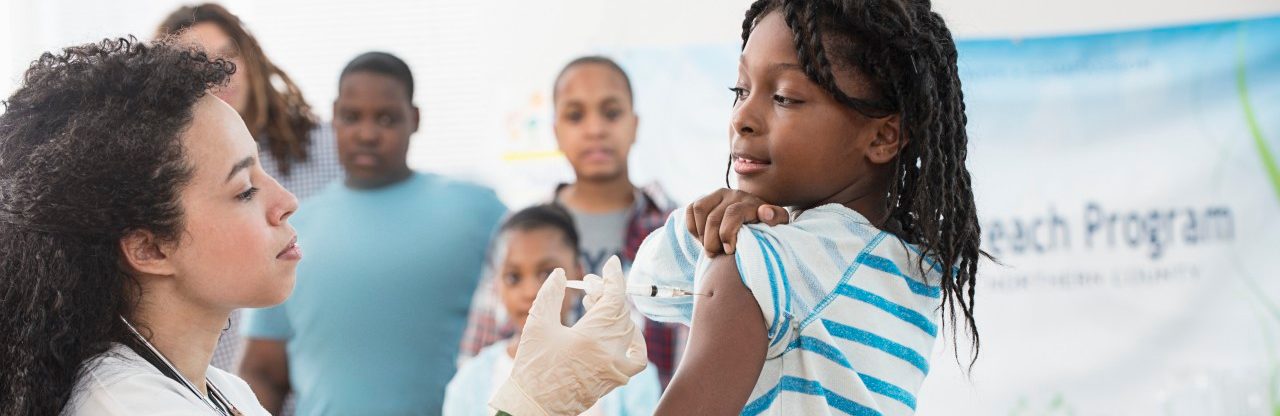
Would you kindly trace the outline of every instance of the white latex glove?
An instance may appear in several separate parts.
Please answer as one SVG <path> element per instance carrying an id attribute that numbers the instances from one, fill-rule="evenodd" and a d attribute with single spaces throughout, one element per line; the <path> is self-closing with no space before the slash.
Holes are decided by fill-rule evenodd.
<path id="1" fill-rule="evenodd" d="M 604 291 L 597 299 L 590 299 L 585 315 L 572 327 L 565 327 L 560 321 L 566 280 L 563 269 L 556 269 L 543 284 L 532 306 L 520 339 L 512 374 L 493 396 L 489 404 L 492 408 L 517 416 L 550 415 L 578 415 L 590 408 L 598 400 L 645 368 L 647 361 L 646 348 L 642 333 L 631 319 L 625 292 L 626 286 L 619 261 L 616 256 L 606 262 L 603 272 Z"/>

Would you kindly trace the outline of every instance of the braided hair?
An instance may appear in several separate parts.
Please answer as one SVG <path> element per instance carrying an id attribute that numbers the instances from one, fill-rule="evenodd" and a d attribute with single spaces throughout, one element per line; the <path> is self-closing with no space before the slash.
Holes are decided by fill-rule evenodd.
<path id="1" fill-rule="evenodd" d="M 923 271 L 926 257 L 944 264 L 942 282 L 944 325 L 950 324 L 955 339 L 957 308 L 973 343 L 969 365 L 976 362 L 980 341 L 973 315 L 976 273 L 979 257 L 986 254 L 979 249 L 980 233 L 969 173 L 965 165 L 967 140 L 965 107 L 957 67 L 957 54 L 953 38 L 942 17 L 931 10 L 930 0 L 756 0 L 747 11 L 742 26 L 743 48 L 760 17 L 777 10 L 794 34 L 793 42 L 804 74 L 839 102 L 870 118 L 900 115 L 904 145 L 900 150 L 886 202 L 887 218 L 882 218 L 902 240 L 919 246 L 923 254 L 917 265 Z M 864 77 L 874 92 L 870 98 L 849 97 L 837 85 L 833 69 L 848 67 Z"/>

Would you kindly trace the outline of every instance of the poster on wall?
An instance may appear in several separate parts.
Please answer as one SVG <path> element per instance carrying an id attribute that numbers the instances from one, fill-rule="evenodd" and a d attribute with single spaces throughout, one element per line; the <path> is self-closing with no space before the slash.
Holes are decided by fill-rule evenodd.
<path id="1" fill-rule="evenodd" d="M 920 413 L 1032 415 L 1275 415 L 1280 411 L 1280 274 L 1274 266 L 1280 249 L 1280 21 L 1274 18 L 1128 32 L 1052 38 L 960 42 L 959 46 L 971 137 L 970 165 L 975 178 L 984 248 L 1004 264 L 984 263 L 979 290 L 979 322 L 983 337 L 979 362 L 967 375 L 959 365 L 941 365 L 922 391 Z M 954 363 L 953 356 L 945 352 L 934 359 Z"/>

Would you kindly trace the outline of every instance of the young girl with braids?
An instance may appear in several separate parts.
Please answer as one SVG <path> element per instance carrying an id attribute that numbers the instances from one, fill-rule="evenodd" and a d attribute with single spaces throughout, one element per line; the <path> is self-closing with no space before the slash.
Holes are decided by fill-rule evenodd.
<path id="1" fill-rule="evenodd" d="M 629 282 L 693 288 L 706 296 L 673 299 L 634 298 L 642 311 L 653 319 L 691 324 L 689 347 L 656 414 L 807 414 L 912 415 L 939 327 L 963 325 L 973 338 L 975 359 L 978 341 L 973 306 L 980 234 L 965 160 L 967 140 L 963 99 L 956 67 L 956 50 L 948 29 L 927 0 L 760 0 L 751 5 L 743 25 L 743 45 L 730 129 L 732 170 L 737 174 L 740 191 L 722 190 L 675 214 L 641 246 Z M 789 215 L 789 224 L 776 226 L 741 225 L 756 219 L 759 212 Z M 778 213 L 765 202 L 790 209 Z M 712 256 L 721 249 L 733 256 Z"/>

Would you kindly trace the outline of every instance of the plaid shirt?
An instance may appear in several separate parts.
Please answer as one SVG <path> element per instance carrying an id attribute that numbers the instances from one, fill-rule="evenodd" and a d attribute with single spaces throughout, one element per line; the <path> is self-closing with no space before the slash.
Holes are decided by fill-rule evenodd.
<path id="1" fill-rule="evenodd" d="M 473 297 L 471 310 L 460 348 L 460 359 L 464 360 L 473 356 L 485 347 L 514 335 L 515 329 L 503 313 L 492 273 L 486 273 Z M 672 208 L 661 189 L 656 184 L 637 189 L 636 205 L 627 224 L 622 255 L 625 264 L 631 264 L 641 244 L 650 233 L 663 226 Z M 648 350 L 648 357 L 658 370 L 660 382 L 663 388 L 668 384 L 681 354 L 687 337 L 687 328 L 677 324 L 670 324 L 651 321 L 645 318 L 643 330 Z M 561 183 L 556 189 L 555 196 L 567 185 Z"/>

